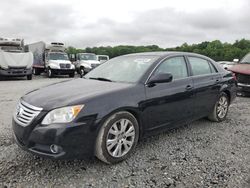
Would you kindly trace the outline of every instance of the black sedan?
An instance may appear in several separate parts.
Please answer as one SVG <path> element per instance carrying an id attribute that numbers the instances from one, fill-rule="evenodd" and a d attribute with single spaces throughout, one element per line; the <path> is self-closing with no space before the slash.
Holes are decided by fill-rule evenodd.
<path id="1" fill-rule="evenodd" d="M 225 120 L 229 107 L 236 95 L 236 82 L 231 73 L 225 70 L 209 58 L 198 54 L 179 52 L 151 52 L 126 55 L 111 59 L 89 73 L 85 77 L 52 85 L 36 90 L 25 95 L 20 99 L 13 117 L 13 129 L 15 140 L 20 147 L 35 154 L 57 159 L 81 158 L 85 156 L 96 156 L 101 160 L 107 163 L 114 163 L 124 160 L 133 152 L 139 139 L 151 134 L 186 124 L 198 119 L 206 117 L 213 121 L 219 122 Z"/>

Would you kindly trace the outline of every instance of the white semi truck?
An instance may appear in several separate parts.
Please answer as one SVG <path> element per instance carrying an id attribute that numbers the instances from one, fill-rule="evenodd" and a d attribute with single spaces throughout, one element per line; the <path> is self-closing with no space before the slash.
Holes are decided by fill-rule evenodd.
<path id="1" fill-rule="evenodd" d="M 97 55 L 93 53 L 78 53 L 76 54 L 75 55 L 75 59 L 73 60 L 77 71 L 79 73 L 82 78 L 84 74 L 88 73 L 88 72 L 101 64 L 99 60 L 98 62 Z"/>
<path id="2" fill-rule="evenodd" d="M 42 72 L 46 72 L 48 77 L 50 78 L 54 76 L 55 75 L 69 75 L 69 77 L 74 77 L 75 73 L 75 67 L 70 61 L 66 52 L 65 51 L 66 49 L 63 43 L 57 42 L 53 42 L 47 46 L 46 43 L 41 41 L 42 42 L 39 42 L 27 45 L 28 50 L 32 52 L 33 52 L 34 57 L 33 68 L 33 73 L 36 75 L 40 75 Z"/>
<path id="3" fill-rule="evenodd" d="M 32 79 L 32 72 L 33 54 L 30 52 L 26 52 L 24 46 L 24 40 L 22 39 L 14 39 L 0 38 L 0 76 L 4 76 L 19 77 L 27 76 L 27 79 L 30 80 Z"/>

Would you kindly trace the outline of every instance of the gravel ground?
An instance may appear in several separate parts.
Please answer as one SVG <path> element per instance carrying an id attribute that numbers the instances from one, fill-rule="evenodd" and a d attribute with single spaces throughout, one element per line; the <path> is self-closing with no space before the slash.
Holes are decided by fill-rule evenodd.
<path id="1" fill-rule="evenodd" d="M 115 165 L 107 165 L 95 159 L 86 160 L 62 161 L 55 161 L 38 157 L 21 150 L 12 140 L 11 121 L 12 113 L 18 99 L 27 92 L 36 88 L 68 79 L 67 77 L 61 78 L 50 79 L 42 77 L 37 77 L 31 81 L 26 81 L 25 79 L 13 80 L 0 80 L 0 187 L 233 187 L 250 187 L 250 98 L 238 98 L 232 105 L 226 121 L 221 123 L 213 123 L 203 119 L 186 126 L 155 136 L 144 139 L 139 144 L 136 151 L 130 158 L 123 162 Z"/>

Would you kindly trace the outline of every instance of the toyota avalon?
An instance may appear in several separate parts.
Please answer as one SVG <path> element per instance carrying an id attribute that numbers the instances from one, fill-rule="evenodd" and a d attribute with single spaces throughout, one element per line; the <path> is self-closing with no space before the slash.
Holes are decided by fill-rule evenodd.
<path id="1" fill-rule="evenodd" d="M 110 164 L 119 162 L 125 159 L 135 150 L 138 140 L 148 135 L 180 126 L 205 117 L 212 121 L 220 122 L 226 119 L 229 107 L 236 95 L 236 83 L 232 74 L 222 68 L 210 58 L 193 53 L 175 52 L 150 52 L 125 55 L 114 58 L 102 64 L 81 78 L 55 84 L 32 91 L 23 96 L 18 103 L 13 118 L 13 130 L 16 143 L 25 150 L 38 155 L 55 159 L 64 159 L 81 158 L 85 156 L 95 156 L 104 162 Z"/>

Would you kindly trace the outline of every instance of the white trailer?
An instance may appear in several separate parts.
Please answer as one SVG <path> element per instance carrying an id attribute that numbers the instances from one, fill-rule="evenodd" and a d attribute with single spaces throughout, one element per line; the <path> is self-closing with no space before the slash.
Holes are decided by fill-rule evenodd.
<path id="1" fill-rule="evenodd" d="M 27 48 L 32 52 L 33 52 L 34 57 L 33 68 L 33 72 L 36 76 L 37 75 L 41 74 L 42 72 L 46 72 L 48 76 L 48 77 L 52 78 L 55 75 L 69 75 L 70 77 L 74 77 L 75 73 L 75 66 L 70 62 L 67 54 L 65 51 L 66 49 L 63 43 L 57 42 L 53 42 L 47 46 L 46 43 L 41 41 L 42 42 L 39 42 L 27 45 Z"/>
<path id="2" fill-rule="evenodd" d="M 25 52 L 24 45 L 24 40 L 22 39 L 16 39 L 0 38 L 0 76 L 10 76 L 12 77 L 27 76 L 27 79 L 30 80 L 32 79 L 32 72 L 33 54 L 30 52 Z"/>

